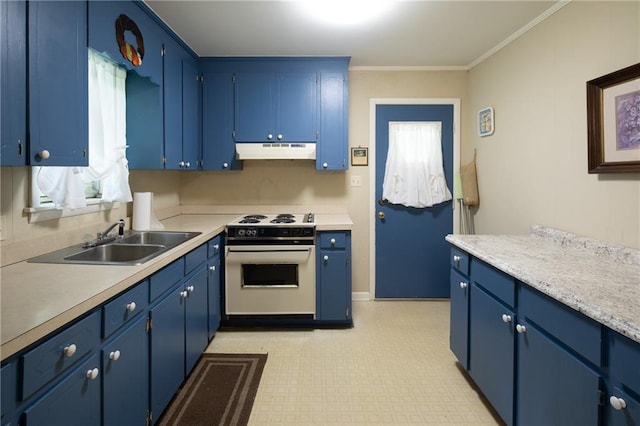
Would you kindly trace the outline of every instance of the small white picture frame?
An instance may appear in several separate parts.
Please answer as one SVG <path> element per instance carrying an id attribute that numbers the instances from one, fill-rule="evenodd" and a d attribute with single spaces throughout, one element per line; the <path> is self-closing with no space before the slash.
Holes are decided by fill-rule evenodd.
<path id="1" fill-rule="evenodd" d="M 478 133 L 480 137 L 488 136 L 493 134 L 495 129 L 494 110 L 492 107 L 487 107 L 482 109 L 478 113 Z"/>

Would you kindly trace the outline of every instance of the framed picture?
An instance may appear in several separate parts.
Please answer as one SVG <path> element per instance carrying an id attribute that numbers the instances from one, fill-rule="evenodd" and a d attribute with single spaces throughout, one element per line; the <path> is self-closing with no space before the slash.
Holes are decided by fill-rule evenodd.
<path id="1" fill-rule="evenodd" d="M 351 148 L 351 166 L 368 166 L 368 148 L 357 147 L 359 148 Z"/>
<path id="2" fill-rule="evenodd" d="M 599 173 L 619 173 L 640 172 L 640 63 L 639 63 L 587 82 L 587 125 L 588 147 L 588 172 L 592 174 Z"/>
<path id="3" fill-rule="evenodd" d="M 494 133 L 494 111 L 492 107 L 482 108 L 478 113 L 478 133 L 480 137 L 483 137 L 491 135 Z"/>

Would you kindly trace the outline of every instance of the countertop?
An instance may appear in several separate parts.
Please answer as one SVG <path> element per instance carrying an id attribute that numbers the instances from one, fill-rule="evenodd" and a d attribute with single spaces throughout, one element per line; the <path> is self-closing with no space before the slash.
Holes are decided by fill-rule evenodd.
<path id="1" fill-rule="evenodd" d="M 162 221 L 165 230 L 202 232 L 202 234 L 141 265 L 135 266 L 83 265 L 68 265 L 20 262 L 0 268 L 0 292 L 1 303 L 0 320 L 0 355 L 3 360 L 112 298 L 183 255 L 224 231 L 226 224 L 237 218 L 239 214 L 190 214 L 176 216 Z M 316 231 L 342 230 L 350 230 L 353 224 L 348 214 L 315 214 Z"/>
<path id="2" fill-rule="evenodd" d="M 445 240 L 549 296 L 629 338 L 640 343 L 640 251 L 585 238 L 549 228 L 534 226 L 530 235 L 448 235 Z"/>

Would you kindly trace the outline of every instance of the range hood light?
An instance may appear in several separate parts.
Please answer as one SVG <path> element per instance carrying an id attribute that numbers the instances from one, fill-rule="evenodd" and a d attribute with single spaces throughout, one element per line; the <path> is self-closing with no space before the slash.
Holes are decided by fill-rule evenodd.
<path id="1" fill-rule="evenodd" d="M 236 155 L 239 160 L 264 160 L 287 159 L 316 160 L 316 143 L 235 143 Z"/>

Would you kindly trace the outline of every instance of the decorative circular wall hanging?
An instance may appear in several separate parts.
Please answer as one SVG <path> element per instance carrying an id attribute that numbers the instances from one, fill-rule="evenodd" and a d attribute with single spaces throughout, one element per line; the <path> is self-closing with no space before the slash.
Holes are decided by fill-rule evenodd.
<path id="1" fill-rule="evenodd" d="M 122 14 L 115 20 L 116 38 L 120 51 L 123 57 L 137 67 L 141 65 L 144 55 L 144 42 L 143 37 L 136 23 L 126 15 Z M 125 40 L 125 34 L 126 30 L 130 32 L 135 36 L 137 47 L 135 48 Z"/>

